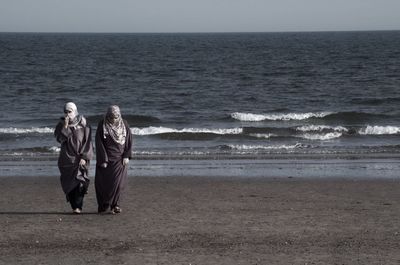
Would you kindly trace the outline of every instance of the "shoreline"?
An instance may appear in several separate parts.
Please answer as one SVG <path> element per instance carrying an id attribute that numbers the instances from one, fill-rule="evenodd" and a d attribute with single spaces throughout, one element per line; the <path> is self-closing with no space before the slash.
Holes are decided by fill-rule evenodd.
<path id="1" fill-rule="evenodd" d="M 153 154 L 143 154 L 139 155 L 135 154 L 132 155 L 132 160 L 194 160 L 192 161 L 201 160 L 270 160 L 272 161 L 277 160 L 314 160 L 321 161 L 337 159 L 338 160 L 349 160 L 372 159 L 400 159 L 400 153 L 378 153 L 369 152 L 363 153 L 329 153 L 331 152 L 323 153 L 298 153 L 295 152 L 291 153 L 264 153 L 255 154 L 247 153 L 227 154 L 223 153 L 207 154 L 159 154 L 161 155 Z M 44 153 L 14 154 L 0 153 L 1 161 L 57 161 L 59 153 L 50 154 Z M 92 161 L 95 161 L 95 155 L 94 157 Z"/>
<path id="2" fill-rule="evenodd" d="M 327 159 L 317 158 L 313 159 L 295 158 L 290 159 L 286 157 L 282 159 L 220 159 L 216 160 L 208 159 L 167 159 L 132 159 L 128 166 L 128 177 L 169 177 L 173 176 L 198 177 L 224 177 L 247 178 L 295 178 L 326 179 L 330 178 L 367 179 L 398 179 L 400 170 L 399 158 L 395 157 L 389 158 L 384 157 L 376 158 L 339 159 L 337 158 Z M 0 161 L 0 177 L 46 177 L 59 175 L 56 158 L 53 160 L 36 160 Z M 89 177 L 94 179 L 95 169 L 95 160 L 91 160 L 89 172 Z"/>
<path id="3" fill-rule="evenodd" d="M 61 189 L 58 177 L 25 178 L 0 177 L 0 191 L 4 199 L 0 201 L 0 263 L 12 264 L 217 264 L 397 264 L 400 260 L 400 231 L 398 225 L 400 221 L 400 181 L 385 179 L 356 180 L 342 179 L 221 178 L 209 177 L 130 177 L 121 204 L 123 211 L 120 215 L 101 216 L 97 214 L 93 182 L 85 199 L 82 216 L 72 215 Z"/>

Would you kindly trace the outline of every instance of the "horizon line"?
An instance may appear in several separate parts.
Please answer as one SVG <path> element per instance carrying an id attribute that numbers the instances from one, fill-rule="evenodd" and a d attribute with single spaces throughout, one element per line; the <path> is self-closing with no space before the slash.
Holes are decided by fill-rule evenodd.
<path id="1" fill-rule="evenodd" d="M 369 30 L 316 30 L 282 31 L 192 31 L 194 32 L 188 31 L 181 31 L 159 32 L 156 31 L 152 32 L 126 32 L 122 31 L 118 32 L 118 31 L 113 32 L 105 31 L 104 32 L 100 31 L 90 31 L 92 32 L 86 31 L 0 31 L 0 34 L 250 34 L 259 33 L 257 34 L 264 33 L 324 33 L 347 32 L 387 32 L 400 31 L 400 29 L 373 29 Z"/>

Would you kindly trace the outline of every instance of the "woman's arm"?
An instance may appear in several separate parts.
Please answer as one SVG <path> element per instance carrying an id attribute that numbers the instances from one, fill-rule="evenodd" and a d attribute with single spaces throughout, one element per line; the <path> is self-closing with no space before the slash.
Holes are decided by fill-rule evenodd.
<path id="1" fill-rule="evenodd" d="M 132 141 L 133 143 L 132 135 L 131 131 L 127 122 L 124 119 L 124 123 L 126 128 L 126 138 L 124 151 L 123 156 L 123 158 L 127 158 L 131 159 L 132 155 Z"/>
<path id="2" fill-rule="evenodd" d="M 82 150 L 81 154 L 81 158 L 87 161 L 89 161 L 92 159 L 93 155 L 93 147 L 91 137 L 91 129 L 90 125 L 86 125 L 84 128 L 85 132 L 83 142 Z"/>
<path id="3" fill-rule="evenodd" d="M 60 143 L 62 143 L 68 140 L 68 139 L 71 134 L 72 133 L 70 128 L 65 128 L 64 123 L 60 121 L 57 125 L 55 129 L 54 134 L 56 138 L 56 140 Z"/>
<path id="4" fill-rule="evenodd" d="M 104 163 L 108 163 L 108 156 L 104 145 L 103 136 L 104 135 L 103 130 L 103 121 L 100 121 L 97 128 L 95 140 L 96 150 L 96 155 L 97 165 L 99 166 L 103 164 Z"/>

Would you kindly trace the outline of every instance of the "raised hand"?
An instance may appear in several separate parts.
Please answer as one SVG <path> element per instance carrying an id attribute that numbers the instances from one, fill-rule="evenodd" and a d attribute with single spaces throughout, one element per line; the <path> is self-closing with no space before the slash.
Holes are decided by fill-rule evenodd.
<path id="1" fill-rule="evenodd" d="M 66 115 L 64 121 L 64 127 L 67 128 L 68 128 L 69 121 L 69 117 L 70 116 Z"/>

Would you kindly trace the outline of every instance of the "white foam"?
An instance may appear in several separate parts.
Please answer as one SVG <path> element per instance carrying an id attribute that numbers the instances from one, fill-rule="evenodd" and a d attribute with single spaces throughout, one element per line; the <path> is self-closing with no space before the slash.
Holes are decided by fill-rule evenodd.
<path id="1" fill-rule="evenodd" d="M 53 146 L 49 148 L 50 151 L 55 152 L 60 152 L 61 148 L 56 146 Z"/>
<path id="2" fill-rule="evenodd" d="M 210 154 L 210 152 L 196 151 L 188 151 L 174 152 L 170 152 L 166 153 L 159 151 L 134 151 L 133 154 L 136 155 L 142 155 L 146 156 L 157 155 L 179 156 L 184 155 L 205 155 Z"/>
<path id="3" fill-rule="evenodd" d="M 394 126 L 368 126 L 365 128 L 363 128 L 359 130 L 359 134 L 364 135 L 384 135 L 399 134 L 400 132 L 400 127 Z"/>
<path id="4" fill-rule="evenodd" d="M 331 127 L 333 126 L 319 125 L 304 125 L 306 126 L 297 127 L 296 130 L 304 132 L 319 131 L 328 130 L 332 130 L 338 132 L 348 132 L 348 129 L 342 126 L 337 126 Z"/>
<path id="5" fill-rule="evenodd" d="M 21 152 L 14 152 L 12 153 L 6 153 L 7 155 L 14 156 L 21 156 L 25 154 Z"/>
<path id="6" fill-rule="evenodd" d="M 0 133 L 7 134 L 18 134 L 37 133 L 44 133 L 42 134 L 52 133 L 55 131 L 53 130 L 55 129 L 46 127 L 42 128 L 34 128 L 36 127 L 28 128 L 16 128 L 11 127 L 7 128 L 0 128 Z"/>
<path id="7" fill-rule="evenodd" d="M 274 134 L 264 134 L 259 133 L 255 134 L 250 134 L 250 136 L 258 138 L 261 138 L 268 139 L 274 136 L 277 136 Z"/>
<path id="8" fill-rule="evenodd" d="M 132 154 L 135 155 L 161 155 L 164 153 L 160 151 L 133 151 Z"/>
<path id="9" fill-rule="evenodd" d="M 231 114 L 231 117 L 238 120 L 243 121 L 249 121 L 254 122 L 266 120 L 282 120 L 286 121 L 291 120 L 303 120 L 308 119 L 313 117 L 320 118 L 324 117 L 333 113 L 329 112 L 323 112 L 311 113 L 313 112 L 305 113 L 298 113 L 276 114 L 262 114 L 244 113 L 236 112 Z"/>
<path id="10" fill-rule="evenodd" d="M 242 113 L 234 112 L 236 113 L 232 113 L 231 116 L 233 118 L 242 121 L 253 121 L 257 122 L 258 121 L 262 121 L 267 119 L 265 115 L 258 114 L 246 113 Z"/>
<path id="11" fill-rule="evenodd" d="M 223 135 L 228 134 L 241 134 L 244 130 L 241 128 L 216 129 L 196 128 L 192 128 L 176 129 L 164 127 L 151 127 L 141 128 L 133 127 L 135 128 L 131 128 L 131 130 L 132 134 L 137 135 L 153 135 L 167 133 L 206 133 Z"/>
<path id="12" fill-rule="evenodd" d="M 251 145 L 228 145 L 231 149 L 238 150 L 273 150 L 286 149 L 286 150 L 299 148 L 303 147 L 303 144 L 299 143 L 297 143 L 293 145 Z"/>
<path id="13" fill-rule="evenodd" d="M 302 135 L 301 137 L 310 140 L 329 140 L 341 137 L 342 135 L 342 133 L 338 132 L 330 132 L 332 133 L 321 134 L 317 134 L 307 133 Z"/>

